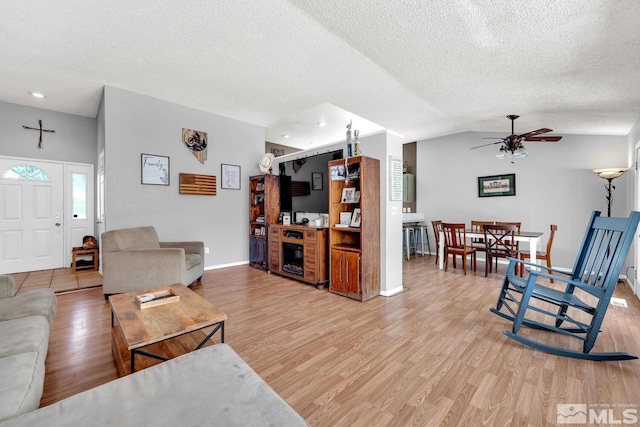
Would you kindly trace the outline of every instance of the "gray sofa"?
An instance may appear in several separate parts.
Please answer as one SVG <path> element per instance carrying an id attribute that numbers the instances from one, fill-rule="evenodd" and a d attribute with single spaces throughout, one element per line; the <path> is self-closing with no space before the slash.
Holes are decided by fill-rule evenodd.
<path id="1" fill-rule="evenodd" d="M 1 422 L 0 427 L 35 426 L 136 426 L 225 426 L 285 426 L 289 427 L 308 426 L 305 420 L 298 414 L 279 396 L 226 344 L 217 344 L 187 354 L 96 387 L 30 413 Z"/>
<path id="2" fill-rule="evenodd" d="M 103 291 L 105 296 L 112 294 L 143 290 L 154 287 L 179 283 L 189 286 L 201 278 L 204 271 L 204 242 L 160 242 L 154 227 L 146 226 L 113 230 L 105 232 L 101 236 Z"/>
<path id="3" fill-rule="evenodd" d="M 55 316 L 57 308 L 56 297 L 51 289 L 38 289 L 15 295 L 15 285 L 11 276 L 0 274 L 0 421 L 9 418 L 38 409 L 43 390 L 45 370 L 45 359 L 47 355 L 51 323 Z"/>

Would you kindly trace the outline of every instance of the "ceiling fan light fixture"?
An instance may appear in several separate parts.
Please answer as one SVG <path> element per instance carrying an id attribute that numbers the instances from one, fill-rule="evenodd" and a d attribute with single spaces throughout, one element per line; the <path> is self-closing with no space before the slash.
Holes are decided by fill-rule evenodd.
<path id="1" fill-rule="evenodd" d="M 516 149 L 513 154 L 514 157 L 519 158 L 523 158 L 528 156 L 528 152 L 523 147 Z"/>
<path id="2" fill-rule="evenodd" d="M 538 142 L 556 142 L 563 138 L 560 136 L 549 136 L 541 137 L 537 135 L 545 134 L 552 131 L 553 129 L 543 128 L 522 134 L 515 134 L 514 125 L 514 121 L 520 116 L 516 115 L 508 115 L 507 117 L 511 122 L 511 135 L 503 138 L 493 137 L 486 137 L 482 139 L 500 139 L 497 142 L 480 145 L 470 149 L 474 149 L 495 144 L 500 144 L 499 153 L 495 156 L 499 159 L 510 159 L 512 163 L 514 158 L 523 158 L 528 156 L 528 152 L 522 143 L 527 141 Z"/>

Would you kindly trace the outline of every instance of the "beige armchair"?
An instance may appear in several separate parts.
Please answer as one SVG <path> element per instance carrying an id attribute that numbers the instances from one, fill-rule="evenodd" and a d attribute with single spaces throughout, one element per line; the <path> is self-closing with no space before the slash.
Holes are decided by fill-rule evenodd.
<path id="1" fill-rule="evenodd" d="M 102 268 L 103 278 L 103 292 L 105 296 L 112 294 L 143 290 L 153 287 L 177 283 L 181 283 L 188 286 L 200 280 L 204 270 L 204 242 L 191 241 L 187 242 L 160 242 L 154 228 L 150 226 L 107 231 L 101 235 Z"/>

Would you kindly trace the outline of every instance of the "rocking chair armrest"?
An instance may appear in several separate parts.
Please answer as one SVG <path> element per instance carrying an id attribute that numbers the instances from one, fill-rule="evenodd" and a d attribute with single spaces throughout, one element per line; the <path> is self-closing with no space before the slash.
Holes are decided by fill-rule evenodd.
<path id="1" fill-rule="evenodd" d="M 510 257 L 506 258 L 510 261 L 526 266 L 533 267 L 541 269 L 543 269 L 546 271 L 551 271 L 558 274 L 566 276 L 570 276 L 572 274 L 571 273 L 563 270 L 559 270 L 559 269 L 553 267 L 549 267 L 527 261 L 522 260 Z M 554 277 L 551 278 L 555 278 L 555 275 Z"/>
<path id="2" fill-rule="evenodd" d="M 569 286 L 574 286 L 591 295 L 598 297 L 602 295 L 603 291 L 601 288 L 579 281 L 572 279 L 569 277 L 561 277 L 543 272 L 542 271 L 528 270 L 530 274 L 530 277 L 527 281 L 527 287 L 531 283 L 535 285 L 537 281 L 535 277 L 542 277 L 566 283 L 568 287 Z M 566 276 L 569 274 L 565 272 L 561 272 Z M 533 275 L 533 280 L 531 277 Z"/>

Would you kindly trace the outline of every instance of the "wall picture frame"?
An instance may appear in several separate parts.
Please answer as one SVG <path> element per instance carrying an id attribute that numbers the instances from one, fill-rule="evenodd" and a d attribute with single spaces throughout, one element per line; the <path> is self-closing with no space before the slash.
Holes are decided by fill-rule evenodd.
<path id="1" fill-rule="evenodd" d="M 145 185 L 153 185 L 170 186 L 170 157 L 165 156 L 141 153 L 141 183 Z"/>
<path id="2" fill-rule="evenodd" d="M 503 175 L 498 175 L 478 177 L 478 197 L 514 196 L 516 195 L 516 183 L 515 174 L 507 174 Z"/>
<path id="3" fill-rule="evenodd" d="M 226 189 L 241 190 L 241 166 L 237 165 L 225 164 L 221 164 L 221 188 Z"/>
<path id="4" fill-rule="evenodd" d="M 312 172 L 312 176 L 311 183 L 312 190 L 323 190 L 323 173 L 321 172 Z"/>

